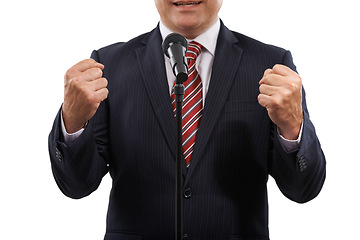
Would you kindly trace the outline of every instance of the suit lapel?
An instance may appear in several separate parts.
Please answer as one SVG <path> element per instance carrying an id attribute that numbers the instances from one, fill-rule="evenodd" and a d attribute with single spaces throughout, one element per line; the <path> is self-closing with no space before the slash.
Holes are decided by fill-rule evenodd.
<path id="1" fill-rule="evenodd" d="M 221 27 L 217 44 L 210 83 L 203 114 L 202 121 L 197 136 L 195 147 L 191 161 L 191 165 L 186 175 L 185 185 L 194 169 L 200 159 L 215 125 L 219 118 L 235 77 L 236 72 L 239 66 L 242 53 L 243 50 L 239 47 L 238 42 L 231 31 L 229 30 L 221 23 Z M 162 40 L 159 28 L 155 28 L 142 42 L 143 46 L 135 50 L 140 71 L 154 112 L 156 116 L 169 148 L 175 160 L 176 152 L 176 127 L 172 112 L 165 67 L 164 56 L 161 45 Z M 185 164 L 182 172 L 186 173 Z"/>
<path id="2" fill-rule="evenodd" d="M 175 121 L 173 117 L 167 80 L 165 66 L 163 50 L 161 46 L 162 40 L 159 28 L 156 28 L 142 41 L 143 47 L 136 49 L 136 54 L 139 67 L 145 87 L 146 87 L 151 104 L 154 111 L 159 122 L 160 127 L 171 151 L 175 160 L 175 148 L 176 140 Z"/>
<path id="3" fill-rule="evenodd" d="M 201 161 L 201 156 L 205 148 L 211 134 L 224 106 L 240 63 L 241 56 L 243 51 L 238 44 L 238 41 L 230 30 L 228 29 L 221 22 L 221 26 L 217 43 L 211 78 L 208 92 L 206 98 L 203 115 L 198 133 L 197 134 L 196 142 L 193 154 L 191 160 L 191 165 L 186 176 L 185 184 L 186 184 L 198 162 Z"/>

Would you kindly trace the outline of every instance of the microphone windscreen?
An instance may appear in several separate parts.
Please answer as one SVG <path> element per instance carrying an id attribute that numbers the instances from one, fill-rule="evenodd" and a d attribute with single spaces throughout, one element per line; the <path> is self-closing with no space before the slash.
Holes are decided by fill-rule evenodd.
<path id="1" fill-rule="evenodd" d="M 163 50 L 165 54 L 165 55 L 169 57 L 168 50 L 169 47 L 174 44 L 181 44 L 186 50 L 188 47 L 188 43 L 186 39 L 181 34 L 175 33 L 170 33 L 165 39 L 162 44 Z"/>

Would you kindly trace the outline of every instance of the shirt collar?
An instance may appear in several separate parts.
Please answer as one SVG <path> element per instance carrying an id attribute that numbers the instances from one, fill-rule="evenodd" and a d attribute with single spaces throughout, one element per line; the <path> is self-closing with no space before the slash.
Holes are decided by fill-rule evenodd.
<path id="1" fill-rule="evenodd" d="M 193 39 L 187 39 L 188 42 L 193 41 L 195 41 L 199 43 L 213 56 L 214 56 L 216 47 L 217 39 L 219 34 L 220 28 L 220 19 L 218 18 L 216 23 L 213 25 L 203 33 Z M 173 32 L 163 24 L 161 20 L 160 21 L 159 25 L 161 36 L 162 34 L 162 39 L 164 40 L 167 35 Z"/>

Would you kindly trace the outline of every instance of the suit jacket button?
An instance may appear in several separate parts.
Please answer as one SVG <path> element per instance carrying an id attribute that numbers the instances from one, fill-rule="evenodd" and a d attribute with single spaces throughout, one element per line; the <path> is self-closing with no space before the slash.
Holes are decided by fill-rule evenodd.
<path id="1" fill-rule="evenodd" d="M 191 197 L 192 193 L 190 188 L 188 188 L 184 190 L 184 197 L 187 199 Z"/>

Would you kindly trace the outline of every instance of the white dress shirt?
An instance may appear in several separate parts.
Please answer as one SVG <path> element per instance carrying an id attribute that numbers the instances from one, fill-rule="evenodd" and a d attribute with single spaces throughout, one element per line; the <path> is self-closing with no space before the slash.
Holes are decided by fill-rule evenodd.
<path id="1" fill-rule="evenodd" d="M 206 94 L 207 94 L 211 77 L 211 73 L 215 55 L 215 51 L 218 37 L 220 29 L 220 21 L 218 18 L 217 22 L 206 31 L 194 39 L 188 39 L 187 38 L 188 42 L 193 41 L 200 43 L 203 47 L 201 54 L 197 58 L 195 66 L 200 76 L 202 82 L 203 88 L 203 104 L 205 104 Z M 280 137 L 280 141 L 285 151 L 290 152 L 294 151 L 299 149 L 303 126 L 301 126 L 300 134 L 297 140 L 288 140 L 286 139 L 278 133 Z M 168 81 L 169 89 L 169 97 L 170 95 L 176 79 L 173 73 L 170 62 L 170 60 L 164 53 L 166 72 Z M 61 116 L 62 121 L 61 123 L 64 140 L 65 144 L 70 144 L 78 138 L 84 130 L 84 128 L 75 133 L 71 134 L 67 133 L 65 127 L 63 120 Z M 173 32 L 169 29 L 160 21 L 159 27 L 163 40 L 169 34 Z"/>
<path id="2" fill-rule="evenodd" d="M 216 23 L 205 32 L 200 35 L 194 39 L 188 39 L 187 38 L 188 42 L 195 41 L 203 46 L 202 50 L 200 54 L 197 58 L 195 67 L 200 76 L 202 82 L 203 90 L 203 106 L 205 103 L 206 95 L 207 93 L 211 76 L 211 72 L 213 64 L 217 40 L 219 34 L 220 28 L 220 19 Z M 173 73 L 169 58 L 164 54 L 167 77 L 169 86 L 169 91 L 170 95 L 176 79 L 175 75 Z M 159 26 L 161 35 L 164 40 L 168 34 L 172 33 L 171 29 L 170 31 L 160 20 Z"/>

